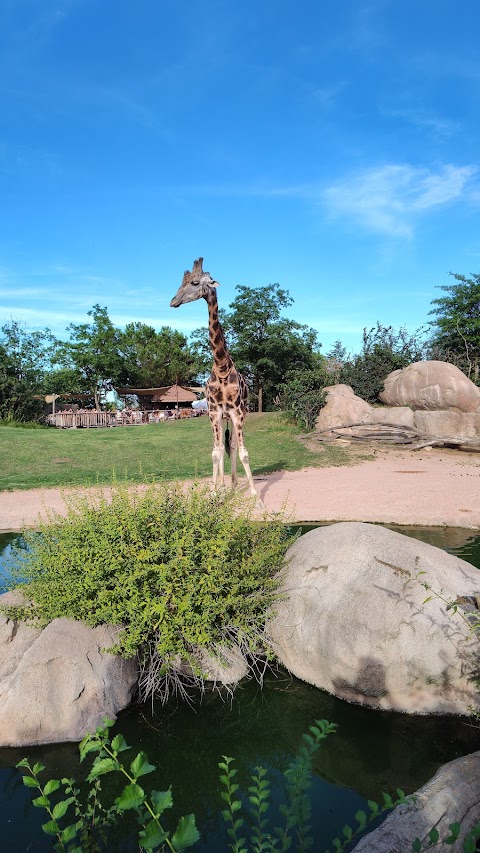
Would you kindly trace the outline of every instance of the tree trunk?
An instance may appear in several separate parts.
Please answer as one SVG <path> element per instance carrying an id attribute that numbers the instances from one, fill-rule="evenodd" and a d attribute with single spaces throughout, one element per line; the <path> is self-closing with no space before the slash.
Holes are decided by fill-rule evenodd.
<path id="1" fill-rule="evenodd" d="M 262 414 L 263 408 L 263 386 L 259 383 L 258 390 L 258 412 Z"/>

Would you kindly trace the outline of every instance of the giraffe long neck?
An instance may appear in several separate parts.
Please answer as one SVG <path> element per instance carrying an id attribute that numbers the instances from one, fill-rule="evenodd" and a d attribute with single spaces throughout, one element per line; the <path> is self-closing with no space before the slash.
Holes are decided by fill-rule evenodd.
<path id="1" fill-rule="evenodd" d="M 233 361 L 229 353 L 224 333 L 218 318 L 218 303 L 215 289 L 211 289 L 205 297 L 208 305 L 209 317 L 209 340 L 214 360 L 215 367 L 219 373 L 227 373 L 233 365 Z"/>

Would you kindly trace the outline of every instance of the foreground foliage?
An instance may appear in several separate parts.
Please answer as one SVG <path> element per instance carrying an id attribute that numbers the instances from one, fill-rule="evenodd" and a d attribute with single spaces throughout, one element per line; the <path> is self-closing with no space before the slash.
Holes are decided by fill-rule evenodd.
<path id="1" fill-rule="evenodd" d="M 170 689 L 181 686 L 185 662 L 189 665 L 189 676 L 201 681 L 202 671 L 199 648 L 221 658 L 221 648 L 238 645 L 245 656 L 256 655 L 259 645 L 264 652 L 263 637 L 265 614 L 275 600 L 284 554 L 291 538 L 280 516 L 265 513 L 260 519 L 252 501 L 232 491 L 214 492 L 205 487 L 150 486 L 132 491 L 124 485 L 116 485 L 109 495 L 66 497 L 67 517 L 52 516 L 37 533 L 25 532 L 23 550 L 15 549 L 11 556 L 13 583 L 27 581 L 20 587 L 33 604 L 8 610 L 13 617 L 46 624 L 58 617 L 70 617 L 94 627 L 104 623 L 123 626 L 114 651 L 126 657 L 138 655 L 144 673 L 139 687 L 142 699 L 156 691 L 166 698 Z"/>
<path id="2" fill-rule="evenodd" d="M 136 815 L 138 827 L 136 838 L 139 850 L 169 851 L 175 853 L 192 848 L 200 837 L 193 814 L 181 817 L 173 831 L 167 826 L 167 811 L 173 807 L 173 791 L 146 790 L 143 778 L 157 770 L 143 751 L 126 763 L 123 754 L 131 748 L 120 733 L 111 738 L 110 729 L 114 722 L 106 719 L 94 734 L 88 734 L 79 745 L 81 762 L 93 755 L 94 759 L 86 780 L 88 787 L 80 788 L 74 778 L 42 780 L 44 766 L 24 758 L 16 766 L 27 773 L 23 777 L 24 785 L 39 792 L 32 805 L 46 810 L 49 820 L 41 827 L 52 839 L 53 849 L 66 853 L 93 853 L 109 849 L 122 824 L 122 837 L 133 831 L 127 816 Z M 310 790 L 313 771 L 313 757 L 324 739 L 335 732 L 337 725 L 318 719 L 303 736 L 299 751 L 283 773 L 284 793 L 279 808 L 275 810 L 271 797 L 271 786 L 266 769 L 255 767 L 247 793 L 242 792 L 235 778 L 237 774 L 233 758 L 226 756 L 219 762 L 221 794 L 224 804 L 222 815 L 227 825 L 228 847 L 234 853 L 285 853 L 289 850 L 304 851 L 312 848 Z M 396 799 L 383 793 L 383 802 L 368 801 L 369 813 L 359 809 L 355 815 L 356 827 L 345 825 L 341 837 L 331 842 L 334 853 L 345 851 L 384 813 L 401 804 L 407 804 L 413 800 L 398 788 Z M 460 835 L 460 824 L 452 824 L 444 838 L 434 827 L 423 842 L 416 838 L 410 848 L 416 853 L 455 844 Z M 461 847 L 464 853 L 474 853 L 480 829 L 478 824 L 466 836 Z M 117 790 L 102 791 L 102 777 L 113 774 L 121 784 Z"/>

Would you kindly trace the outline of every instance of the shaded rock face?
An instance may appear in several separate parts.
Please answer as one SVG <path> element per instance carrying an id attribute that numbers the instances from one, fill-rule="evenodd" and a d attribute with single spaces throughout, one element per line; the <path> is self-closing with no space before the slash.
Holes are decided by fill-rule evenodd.
<path id="1" fill-rule="evenodd" d="M 279 660 L 296 676 L 341 698 L 374 708 L 418 714 L 468 714 L 470 705 L 480 709 L 480 695 L 473 679 L 480 671 L 480 643 L 460 616 L 449 613 L 444 602 L 436 598 L 424 604 L 427 593 L 416 578 L 418 574 L 450 601 L 460 596 L 462 612 L 468 613 L 480 604 L 480 572 L 464 561 L 430 545 L 371 524 L 345 522 L 313 530 L 299 538 L 289 550 L 281 591 L 285 597 L 276 606 L 276 614 L 269 620 L 268 631 Z"/>
<path id="2" fill-rule="evenodd" d="M 480 819 L 480 751 L 454 760 L 442 766 L 431 780 L 415 793 L 416 803 L 398 806 L 376 830 L 367 834 L 355 847 L 353 853 L 411 853 L 413 841 L 418 837 L 422 842 L 422 849 L 427 849 L 428 832 L 434 827 L 438 830 L 442 839 L 449 834 L 449 824 L 457 822 L 461 824 L 460 837 L 454 845 L 447 847 L 454 853 L 463 849 L 462 843 L 464 838 Z"/>
<path id="3" fill-rule="evenodd" d="M 382 402 L 389 406 L 409 406 L 416 410 L 443 410 L 454 408 L 467 413 L 480 413 L 480 390 L 458 367 L 444 362 L 434 360 L 414 363 L 403 369 L 392 372 L 385 380 L 384 389 L 379 396 Z"/>
<path id="4" fill-rule="evenodd" d="M 420 432 L 427 436 L 437 436 L 441 438 L 458 437 L 474 439 L 480 437 L 480 413 L 464 412 L 457 409 L 451 409 L 442 411 L 414 411 L 414 426 Z"/>
<path id="5" fill-rule="evenodd" d="M 136 660 L 127 660 L 101 651 L 115 644 L 117 629 L 107 626 L 92 628 L 69 619 L 56 619 L 42 630 L 9 620 L 0 612 L 0 746 L 18 746 L 81 740 L 87 732 L 95 730 L 105 717 L 115 718 L 119 711 L 129 704 L 135 689 L 138 676 Z M 2 598 L 2 604 L 13 604 L 8 592 Z"/>

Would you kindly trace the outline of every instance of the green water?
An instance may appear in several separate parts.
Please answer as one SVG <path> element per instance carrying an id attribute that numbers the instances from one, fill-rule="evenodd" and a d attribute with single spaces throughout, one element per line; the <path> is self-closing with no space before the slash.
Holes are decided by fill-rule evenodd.
<path id="1" fill-rule="evenodd" d="M 242 784 L 257 764 L 267 767 L 274 781 L 274 801 L 279 799 L 280 773 L 295 752 L 303 732 L 316 717 L 338 723 L 338 733 L 329 737 L 316 756 L 312 797 L 315 850 L 325 850 L 333 836 L 340 832 L 345 822 L 352 822 L 356 809 L 365 807 L 367 799 L 378 798 L 382 790 L 391 791 L 398 787 L 410 792 L 421 786 L 446 761 L 480 748 L 480 732 L 462 718 L 417 717 L 374 711 L 348 704 L 279 672 L 268 676 L 262 691 L 253 680 L 240 685 L 231 701 L 214 694 L 206 695 L 202 704 L 193 707 L 173 702 L 165 707 L 134 707 L 121 714 L 116 727 L 135 749 L 144 749 L 158 769 L 149 779 L 153 788 L 163 789 L 172 783 L 175 806 L 171 821 L 183 813 L 194 812 L 203 837 L 195 850 L 214 853 L 227 850 L 225 830 L 219 814 L 221 806 L 216 765 L 223 754 L 236 756 Z M 36 831 L 44 816 L 30 805 L 30 792 L 23 788 L 14 764 L 26 754 L 45 764 L 51 776 L 79 776 L 78 752 L 76 744 L 64 744 L 38 748 L 0 750 L 0 809 L 4 850 L 12 851 L 45 851 L 51 849 L 47 838 Z M 459 529 L 393 528 L 449 550 L 480 568 L 480 536 Z M 127 832 L 119 843 L 122 850 L 134 851 Z"/>

